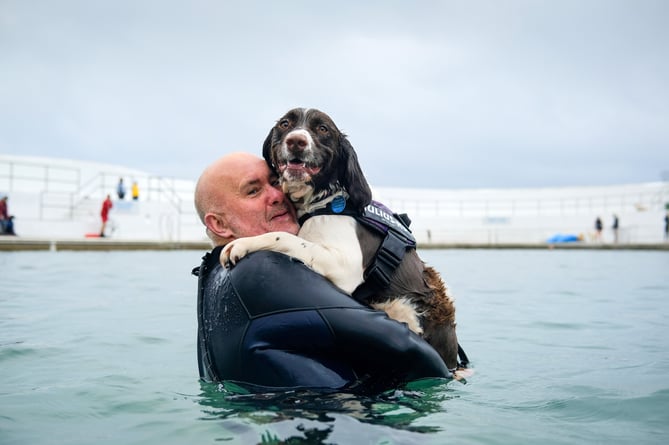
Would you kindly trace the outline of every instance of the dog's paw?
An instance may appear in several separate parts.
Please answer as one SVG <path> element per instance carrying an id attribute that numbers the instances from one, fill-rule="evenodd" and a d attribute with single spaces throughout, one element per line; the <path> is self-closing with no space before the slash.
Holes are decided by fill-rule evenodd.
<path id="1" fill-rule="evenodd" d="M 233 266 L 240 260 L 249 253 L 248 247 L 247 247 L 242 239 L 238 239 L 231 242 L 226 245 L 222 250 L 220 256 L 220 260 L 221 264 L 225 267 L 229 267 Z"/>
<path id="2" fill-rule="evenodd" d="M 474 370 L 470 368 L 464 368 L 458 367 L 453 373 L 455 381 L 456 380 L 461 382 L 462 383 L 467 384 L 466 379 L 474 375 Z"/>

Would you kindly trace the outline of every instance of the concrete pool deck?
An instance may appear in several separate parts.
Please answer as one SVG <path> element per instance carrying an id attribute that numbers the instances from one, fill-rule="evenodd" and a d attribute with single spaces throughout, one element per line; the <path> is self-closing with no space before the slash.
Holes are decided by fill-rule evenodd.
<path id="1" fill-rule="evenodd" d="M 210 243 L 206 241 L 166 241 L 144 240 L 123 240 L 111 238 L 86 238 L 74 239 L 36 238 L 16 236 L 0 236 L 0 251 L 120 251 L 143 250 L 194 250 L 207 251 L 211 249 Z M 597 243 L 576 242 L 572 243 L 558 243 L 554 244 L 542 243 L 430 243 L 418 243 L 418 249 L 562 249 L 577 250 L 581 249 L 598 250 L 646 250 L 669 251 L 669 242 L 661 243 Z"/>

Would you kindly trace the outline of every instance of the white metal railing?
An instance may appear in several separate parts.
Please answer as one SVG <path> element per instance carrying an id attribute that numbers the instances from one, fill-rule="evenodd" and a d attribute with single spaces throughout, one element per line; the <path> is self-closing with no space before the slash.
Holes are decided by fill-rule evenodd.
<path id="1" fill-rule="evenodd" d="M 74 167 L 55 166 L 51 165 L 21 161 L 10 161 L 0 160 L 0 190 L 12 193 L 15 190 L 22 190 L 27 186 L 38 191 L 44 191 L 73 192 L 79 188 L 81 180 L 81 173 L 79 169 Z"/>
<path id="2" fill-rule="evenodd" d="M 662 187 L 637 193 L 595 194 L 589 196 L 571 197 L 542 197 L 520 198 L 502 197 L 494 199 L 484 198 L 474 198 L 446 200 L 442 199 L 429 199 L 421 198 L 418 193 L 414 198 L 395 199 L 390 197 L 384 199 L 384 204 L 396 211 L 418 216 L 453 217 L 493 217 L 516 216 L 583 215 L 609 214 L 622 211 L 626 209 L 635 209 L 639 211 L 663 211 L 669 203 L 669 182 Z"/>
<path id="3" fill-rule="evenodd" d="M 27 191 L 33 193 L 39 197 L 38 219 L 43 220 L 74 219 L 77 208 L 88 203 L 92 199 L 101 200 L 108 194 L 114 195 L 119 178 L 129 175 L 123 171 L 100 171 L 85 179 L 80 168 L 73 166 L 56 166 L 46 163 L 0 159 L 0 191 L 10 193 L 18 191 Z M 177 228 L 176 233 L 180 234 L 181 218 L 190 221 L 195 213 L 192 204 L 192 189 L 179 187 L 180 182 L 170 178 L 149 175 L 143 176 L 132 175 L 142 185 L 140 189 L 142 201 L 159 201 L 169 204 L 178 216 L 175 223 Z M 131 184 L 125 185 L 129 195 Z"/>

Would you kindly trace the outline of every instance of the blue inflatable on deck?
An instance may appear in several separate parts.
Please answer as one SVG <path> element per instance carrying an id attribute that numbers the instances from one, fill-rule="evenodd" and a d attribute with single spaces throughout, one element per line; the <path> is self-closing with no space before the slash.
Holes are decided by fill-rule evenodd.
<path id="1" fill-rule="evenodd" d="M 550 237 L 546 242 L 551 244 L 558 243 L 564 243 L 577 242 L 582 240 L 579 236 L 571 234 L 557 234 Z"/>

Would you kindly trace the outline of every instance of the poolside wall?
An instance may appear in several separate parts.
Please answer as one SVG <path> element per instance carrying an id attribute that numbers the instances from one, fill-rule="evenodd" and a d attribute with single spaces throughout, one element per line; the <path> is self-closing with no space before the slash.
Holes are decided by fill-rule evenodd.
<path id="1" fill-rule="evenodd" d="M 575 187 L 520 189 L 418 189 L 374 187 L 374 197 L 398 213 L 407 212 L 412 220 L 412 230 L 421 244 L 471 243 L 476 244 L 541 244 L 556 233 L 582 235 L 585 243 L 614 243 L 611 225 L 614 213 L 620 218 L 618 244 L 662 243 L 663 237 L 665 208 L 669 200 L 669 182 L 650 182 L 638 184 L 625 184 L 597 187 Z M 160 177 L 122 166 L 61 159 L 0 155 L 0 193 L 8 193 L 10 213 L 16 216 L 16 231 L 22 237 L 53 239 L 79 239 L 90 233 L 99 232 L 101 203 L 107 193 L 112 196 L 114 207 L 110 214 L 109 233 L 116 240 L 140 240 L 178 242 L 196 242 L 207 241 L 194 209 L 192 200 L 195 181 Z M 128 195 L 132 181 L 136 180 L 141 188 L 139 201 L 116 199 L 115 188 L 119 177 L 124 178 Z M 597 240 L 594 235 L 594 220 L 598 215 L 604 223 L 603 240 Z"/>

